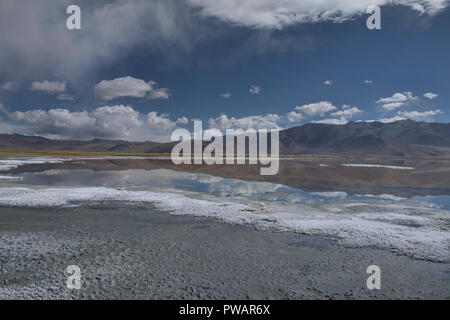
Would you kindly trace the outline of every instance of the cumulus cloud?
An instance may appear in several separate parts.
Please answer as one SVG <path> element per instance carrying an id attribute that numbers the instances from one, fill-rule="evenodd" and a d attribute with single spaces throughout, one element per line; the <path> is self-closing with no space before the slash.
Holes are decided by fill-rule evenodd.
<path id="1" fill-rule="evenodd" d="M 339 1 L 331 0 L 324 0 L 320 1 L 314 0 L 251 0 L 241 1 L 219 0 L 187 0 L 193 5 L 201 8 L 201 13 L 205 16 L 212 16 L 224 21 L 239 25 L 247 26 L 257 28 L 271 28 L 280 29 L 286 26 L 299 23 L 311 23 L 324 21 L 341 22 L 351 19 L 358 15 L 366 13 L 368 6 L 373 5 L 378 5 L 391 4 L 392 0 L 343 0 Z M 424 13 L 433 14 L 444 8 L 447 4 L 446 0 L 397 0 L 394 4 L 408 6 L 421 14 Z"/>
<path id="2" fill-rule="evenodd" d="M 401 102 L 391 102 L 393 103 L 388 103 L 383 105 L 382 108 L 386 110 L 391 111 L 396 109 L 405 105 L 405 103 Z"/>
<path id="3" fill-rule="evenodd" d="M 386 123 L 390 123 L 403 120 L 406 120 L 406 118 L 399 116 L 395 116 L 393 117 L 387 118 L 383 118 L 379 120 L 379 122 Z"/>
<path id="4" fill-rule="evenodd" d="M 155 111 L 144 114 L 134 110 L 131 106 L 119 105 L 106 106 L 97 108 L 91 111 L 72 111 L 62 108 L 46 110 L 39 109 L 27 111 L 10 112 L 0 104 L 0 112 L 6 115 L 14 124 L 0 121 L 0 130 L 8 132 L 26 132 L 51 138 L 64 139 L 90 139 L 94 138 L 127 140 L 132 141 L 143 141 L 148 140 L 166 142 L 170 140 L 171 132 L 177 127 L 189 124 L 190 120 L 186 117 L 181 117 L 176 120 L 171 120 L 167 114 L 160 114 Z M 362 112 L 358 107 L 343 104 L 339 110 L 329 102 L 325 101 L 296 107 L 293 111 L 283 114 L 253 115 L 239 118 L 224 114 L 208 120 L 208 130 L 219 130 L 223 132 L 227 129 L 281 129 L 299 124 L 304 121 L 305 116 L 324 115 L 334 110 L 331 114 L 334 118 L 329 118 L 312 122 L 317 123 L 341 125 L 348 123 L 349 119 Z M 399 112 L 394 117 L 377 120 L 385 123 L 408 119 L 427 121 L 438 115 L 442 114 L 441 110 Z"/>
<path id="5" fill-rule="evenodd" d="M 33 91 L 43 91 L 52 94 L 64 92 L 66 91 L 66 81 L 51 81 L 45 80 L 41 82 L 38 81 L 34 81 L 31 85 L 30 90 Z"/>
<path id="6" fill-rule="evenodd" d="M 331 80 L 327 80 L 323 82 L 323 85 L 333 85 L 334 82 Z"/>
<path id="7" fill-rule="evenodd" d="M 7 115 L 8 119 L 15 123 L 10 124 L 0 121 L 0 128 L 10 132 L 34 134 L 56 139 L 78 139 L 87 140 L 95 138 L 106 139 L 114 139 L 134 141 L 143 141 L 147 140 L 165 142 L 170 141 L 171 132 L 177 127 L 188 125 L 191 120 L 183 116 L 174 121 L 166 114 L 159 114 L 155 111 L 144 114 L 134 110 L 131 106 L 121 105 L 116 105 L 100 107 L 90 111 L 72 111 L 62 108 L 43 110 L 39 109 L 24 111 L 9 112 L 0 104 L 0 113 Z M 208 130 L 247 129 L 281 129 L 300 124 L 304 119 L 304 112 L 311 115 L 325 113 L 336 108 L 327 101 L 315 104 L 307 105 L 300 107 L 296 110 L 283 114 L 253 115 L 239 118 L 224 114 L 208 120 Z M 348 116 L 355 113 L 357 108 L 344 105 L 341 110 Z M 329 119 L 321 122 L 340 124 L 347 122 L 342 116 L 341 119 Z"/>
<path id="8" fill-rule="evenodd" d="M 216 118 L 210 118 L 208 122 L 210 129 L 215 130 L 236 129 L 241 129 L 246 130 L 250 128 L 256 129 L 281 129 L 300 124 L 305 121 L 305 116 L 314 116 L 319 115 L 324 116 L 327 112 L 338 109 L 329 102 L 320 102 L 301 106 L 298 106 L 292 111 L 282 114 L 277 114 L 255 115 L 239 118 L 233 117 L 223 114 Z M 347 123 L 347 119 L 361 112 L 358 108 L 346 105 L 343 105 L 342 110 L 334 112 L 333 115 L 339 117 L 338 119 L 328 119 L 314 122 L 318 123 L 341 124 Z"/>
<path id="9" fill-rule="evenodd" d="M 210 129 L 216 129 L 220 130 L 231 129 L 241 129 L 245 130 L 250 129 L 276 129 L 280 128 L 279 123 L 281 121 L 281 117 L 276 114 L 272 114 L 251 116 L 239 118 L 231 117 L 229 118 L 227 115 L 223 114 L 216 118 L 210 118 L 208 122 Z"/>
<path id="10" fill-rule="evenodd" d="M 303 120 L 303 114 L 299 112 L 294 111 L 290 111 L 286 116 L 286 119 L 290 122 L 299 122 Z"/>
<path id="11" fill-rule="evenodd" d="M 430 100 L 432 100 L 438 97 L 439 97 L 439 95 L 435 93 L 429 92 L 427 93 L 426 94 L 425 92 L 424 97 Z"/>
<path id="12" fill-rule="evenodd" d="M 348 118 L 352 118 L 353 116 L 362 112 L 359 108 L 346 105 L 345 104 L 342 108 L 342 110 L 334 112 L 330 115 L 334 116 L 338 116 Z"/>
<path id="13" fill-rule="evenodd" d="M 23 134 L 25 135 L 31 133 L 25 127 L 13 124 L 11 124 L 7 122 L 3 122 L 0 116 L 0 134 Z"/>
<path id="14" fill-rule="evenodd" d="M 170 95 L 170 90 L 167 88 L 158 88 L 151 90 L 148 96 L 149 99 L 169 99 Z"/>
<path id="15" fill-rule="evenodd" d="M 277 114 L 255 115 L 239 118 L 233 117 L 223 114 L 216 118 L 210 118 L 208 122 L 210 129 L 215 130 L 236 129 L 241 129 L 246 130 L 251 128 L 254 129 L 281 129 L 300 124 L 305 120 L 305 115 L 310 116 L 320 115 L 324 116 L 327 112 L 337 109 L 329 102 L 321 102 L 297 107 L 292 111 L 282 114 Z M 345 114 L 349 117 L 354 114 L 358 113 L 358 108 L 345 105 L 344 104 L 342 112 L 346 111 Z M 348 122 L 343 116 L 341 119 L 330 119 L 323 121 L 326 123 L 335 123 L 340 124 Z"/>
<path id="16" fill-rule="evenodd" d="M 383 118 L 378 120 L 377 121 L 385 123 L 389 123 L 409 119 L 417 121 L 433 121 L 435 116 L 443 114 L 443 112 L 439 109 L 435 110 L 432 110 L 420 112 L 421 111 L 399 111 L 395 116 L 387 118 Z M 372 122 L 377 120 L 366 120 L 366 122 Z"/>
<path id="17" fill-rule="evenodd" d="M 418 121 L 424 120 L 425 121 L 433 120 L 434 116 L 443 114 L 443 112 L 439 109 L 435 110 L 431 110 L 422 112 L 418 111 L 400 112 L 397 114 L 401 117 L 410 119 Z"/>
<path id="18" fill-rule="evenodd" d="M 343 117 L 339 118 L 341 119 L 326 119 L 312 122 L 315 123 L 330 124 L 339 125 L 343 125 L 348 123 L 347 119 Z"/>
<path id="19" fill-rule="evenodd" d="M 261 92 L 261 87 L 257 85 L 251 85 L 249 91 L 252 94 L 260 94 Z"/>
<path id="20" fill-rule="evenodd" d="M 390 97 L 385 98 L 381 98 L 375 103 L 382 104 L 383 109 L 390 111 L 394 110 L 398 108 L 406 105 L 410 102 L 418 99 L 418 97 L 413 95 L 411 91 L 406 91 L 404 92 L 395 93 Z"/>
<path id="21" fill-rule="evenodd" d="M 230 99 L 232 96 L 232 94 L 228 92 L 221 94 L 220 95 L 220 96 L 226 99 Z"/>
<path id="22" fill-rule="evenodd" d="M 313 121 L 313 123 L 331 124 L 340 125 L 346 124 L 348 123 L 348 119 L 352 118 L 353 116 L 362 112 L 358 107 L 347 105 L 344 104 L 341 109 L 330 114 L 335 117 L 340 117 L 338 118 L 333 118 L 325 119 L 317 121 Z M 330 109 L 332 105 L 327 105 L 324 107 L 318 108 L 324 110 L 322 111 L 328 110 Z"/>
<path id="23" fill-rule="evenodd" d="M 364 84 L 371 84 L 374 82 L 371 80 L 366 80 L 365 79 Z"/>
<path id="24" fill-rule="evenodd" d="M 20 111 L 8 113 L 8 118 L 27 128 L 35 134 L 51 138 L 60 139 L 91 139 L 95 138 L 108 139 L 116 139 L 134 141 L 143 141 L 147 140 L 168 142 L 172 131 L 177 125 L 177 123 L 184 124 L 189 121 L 185 118 L 180 118 L 176 122 L 169 119 L 168 115 L 164 114 L 159 114 L 154 111 L 147 114 L 143 114 L 135 110 L 131 106 L 119 105 L 113 106 L 105 106 L 97 108 L 91 111 L 72 111 L 62 108 L 46 110 L 37 109 L 23 112 Z"/>
<path id="25" fill-rule="evenodd" d="M 96 84 L 94 90 L 95 96 L 105 101 L 110 101 L 122 97 L 143 98 L 147 96 L 150 99 L 169 99 L 169 89 L 164 88 L 156 89 L 157 83 L 153 81 L 146 81 L 128 76 L 109 80 L 103 80 Z"/>
<path id="26" fill-rule="evenodd" d="M 392 97 L 384 98 L 379 99 L 377 102 L 380 103 L 387 103 L 400 102 L 404 102 L 413 99 L 417 98 L 413 96 L 412 92 L 406 91 L 408 92 L 398 93 L 394 93 Z"/>
<path id="27" fill-rule="evenodd" d="M 9 81 L 4 83 L 0 86 L 0 88 L 3 90 L 7 91 L 15 89 L 16 85 L 16 83 L 12 81 Z"/>
<path id="28" fill-rule="evenodd" d="M 326 101 L 321 101 L 323 102 L 314 103 L 296 107 L 295 110 L 299 111 L 309 116 L 315 116 L 317 115 L 324 116 L 327 112 L 338 109 L 331 103 Z"/>
<path id="29" fill-rule="evenodd" d="M 176 123 L 179 124 L 188 124 L 189 120 L 189 119 L 183 116 L 183 117 L 177 119 Z"/>

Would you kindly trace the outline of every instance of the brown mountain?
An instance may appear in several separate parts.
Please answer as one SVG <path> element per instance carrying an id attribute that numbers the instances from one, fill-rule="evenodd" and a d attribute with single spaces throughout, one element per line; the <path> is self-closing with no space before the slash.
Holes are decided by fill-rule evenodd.
<path id="1" fill-rule="evenodd" d="M 280 132 L 280 154 L 315 154 L 338 155 L 371 155 L 394 156 L 433 156 L 437 157 L 450 156 L 450 124 L 419 122 L 404 120 L 391 123 L 371 122 L 350 122 L 345 125 L 307 124 Z"/>
<path id="2" fill-rule="evenodd" d="M 307 124 L 280 131 L 280 154 L 285 155 L 302 155 L 311 154 L 332 156 L 336 155 L 343 156 L 349 155 L 364 156 L 428 157 L 450 157 L 450 124 L 419 122 L 406 120 L 391 123 L 371 122 L 350 122 L 345 125 L 317 124 Z M 97 139 L 89 141 L 67 140 L 53 140 L 36 136 L 26 136 L 14 134 L 0 134 L 0 149 L 43 150 L 135 153 L 170 153 L 174 143 L 140 142 L 132 142 L 116 140 L 101 140 Z"/>

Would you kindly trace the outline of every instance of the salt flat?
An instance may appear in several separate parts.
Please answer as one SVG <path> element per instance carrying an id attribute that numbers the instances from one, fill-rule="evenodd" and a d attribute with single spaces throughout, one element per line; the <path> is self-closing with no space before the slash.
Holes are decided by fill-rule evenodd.
<path id="1" fill-rule="evenodd" d="M 386 251 L 372 248 L 346 248 L 323 236 L 300 235 L 289 232 L 260 231 L 251 226 L 228 224 L 202 217 L 172 216 L 146 205 L 121 206 L 120 202 L 108 201 L 81 207 L 58 209 L 0 207 L 0 261 L 3 269 L 0 275 L 0 299 L 226 299 L 395 299 L 410 298 L 449 299 L 449 264 L 415 260 Z M 377 263 L 382 271 L 382 290 L 371 291 L 366 288 L 366 267 Z M 81 268 L 82 290 L 66 289 L 67 265 L 77 265 Z"/>

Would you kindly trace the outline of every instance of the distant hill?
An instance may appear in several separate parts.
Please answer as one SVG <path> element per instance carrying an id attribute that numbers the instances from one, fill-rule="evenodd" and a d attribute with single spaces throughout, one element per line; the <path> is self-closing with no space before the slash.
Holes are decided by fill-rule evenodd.
<path id="1" fill-rule="evenodd" d="M 409 157 L 450 157 L 450 124 L 419 122 L 408 120 L 404 120 L 391 123 L 371 122 L 350 122 L 344 125 L 318 124 L 312 123 L 280 131 L 280 155 L 303 155 L 310 154 L 325 155 L 386 156 Z M 35 136 L 26 136 L 14 134 L 0 134 L 0 149 L 54 150 L 101 152 L 141 153 L 170 153 L 174 143 L 140 142 L 132 142 L 116 140 L 101 140 L 97 139 L 89 141 L 67 140 L 53 140 Z"/>
<path id="2" fill-rule="evenodd" d="M 280 154 L 304 154 L 371 155 L 394 156 L 450 156 L 450 124 L 418 122 L 406 120 L 389 123 L 373 122 L 350 122 L 344 125 L 314 124 L 306 124 L 302 126 L 291 128 L 280 132 Z"/>
<path id="3" fill-rule="evenodd" d="M 36 136 L 27 136 L 15 134 L 0 134 L 0 149 L 34 150 L 82 151 L 89 152 L 109 152 L 132 153 L 169 153 L 173 144 L 168 143 L 148 142 L 132 142 L 117 140 L 106 140 L 96 139 L 88 141 L 78 140 L 54 140 Z"/>

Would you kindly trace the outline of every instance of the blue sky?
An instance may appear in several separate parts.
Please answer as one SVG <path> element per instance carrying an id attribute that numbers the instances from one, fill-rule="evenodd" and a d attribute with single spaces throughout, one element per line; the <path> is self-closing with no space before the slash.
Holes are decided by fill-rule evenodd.
<path id="1" fill-rule="evenodd" d="M 0 106 L 0 132 L 43 135 L 50 138 L 151 140 L 166 141 L 176 127 L 191 127 L 193 119 L 204 120 L 204 126 L 218 129 L 235 128 L 284 128 L 311 122 L 344 124 L 348 121 L 391 121 L 408 118 L 419 121 L 450 122 L 450 58 L 450 14 L 449 3 L 443 0 L 398 1 L 399 5 L 390 5 L 386 0 L 366 1 L 345 0 L 338 3 L 325 0 L 320 8 L 311 0 L 302 1 L 250 0 L 237 2 L 221 0 L 149 1 L 71 1 L 6 1 L 0 4 Z M 82 30 L 67 30 L 65 9 L 72 2 L 81 7 Z M 382 30 L 368 30 L 366 7 L 373 3 L 381 5 Z"/>

